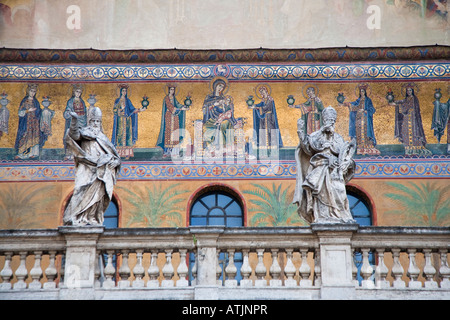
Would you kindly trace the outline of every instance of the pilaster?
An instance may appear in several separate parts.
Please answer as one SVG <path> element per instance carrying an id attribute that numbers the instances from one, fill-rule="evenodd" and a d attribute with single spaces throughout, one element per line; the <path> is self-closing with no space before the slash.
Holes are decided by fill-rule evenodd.
<path id="1" fill-rule="evenodd" d="M 195 291 L 195 299 L 202 300 L 214 300 L 218 299 L 218 288 L 216 280 L 217 254 L 217 241 L 219 237 L 224 231 L 224 227 L 216 226 L 204 226 L 200 227 L 190 227 L 190 231 L 193 235 L 196 247 L 197 247 L 197 273 Z"/>
<path id="2" fill-rule="evenodd" d="M 351 240 L 353 235 L 358 229 L 358 224 L 311 224 L 311 229 L 317 236 L 319 240 L 320 253 L 321 279 L 322 280 L 321 295 L 321 299 L 350 299 L 354 297 L 355 291 L 355 287 L 352 281 L 352 274 L 353 258 L 351 246 Z"/>
<path id="3" fill-rule="evenodd" d="M 98 238 L 103 233 L 105 228 L 102 226 L 86 226 L 80 227 L 65 226 L 57 228 L 59 232 L 64 235 L 66 242 L 66 248 L 64 272 L 64 281 L 62 285 L 60 294 L 62 299 L 93 299 L 95 295 L 95 290 L 94 286 L 95 278 L 95 267 L 98 256 L 96 250 Z"/>

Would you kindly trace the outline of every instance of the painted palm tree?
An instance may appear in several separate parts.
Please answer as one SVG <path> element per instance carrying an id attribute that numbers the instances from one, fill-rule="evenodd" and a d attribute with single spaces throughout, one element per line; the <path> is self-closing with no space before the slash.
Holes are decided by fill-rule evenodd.
<path id="1" fill-rule="evenodd" d="M 2 189 L 0 193 L 0 229 L 20 229 L 39 228 L 43 227 L 43 218 L 44 218 L 53 214 L 44 210 L 50 204 L 59 198 L 55 196 L 55 187 L 50 185 L 46 186 L 32 184 L 30 185 L 12 184 L 14 185 L 9 185 Z"/>
<path id="2" fill-rule="evenodd" d="M 385 196 L 395 201 L 399 208 L 388 212 L 389 214 L 403 215 L 408 222 L 414 225 L 425 226 L 448 226 L 450 223 L 450 199 L 449 195 L 450 185 L 438 187 L 436 183 L 422 183 L 418 184 L 411 182 L 407 185 L 391 182 L 386 183 L 398 191 L 398 193 L 387 193 Z"/>
<path id="3" fill-rule="evenodd" d="M 277 188 L 274 182 L 272 185 L 272 190 L 263 185 L 251 183 L 254 189 L 243 191 L 246 194 L 255 196 L 255 199 L 250 199 L 249 202 L 254 205 L 250 207 L 249 211 L 254 213 L 250 221 L 250 226 L 296 226 L 307 225 L 307 222 L 300 218 L 297 212 L 297 206 L 292 203 L 293 193 L 288 186 L 283 191 L 280 183 Z"/>
<path id="4" fill-rule="evenodd" d="M 133 208 L 131 212 L 131 216 L 127 223 L 128 227 L 132 225 L 144 225 L 148 227 L 176 227 L 182 225 L 182 217 L 181 213 L 182 209 L 178 204 L 185 199 L 179 196 L 188 192 L 187 190 L 175 190 L 180 184 L 174 184 L 164 189 L 159 184 L 158 188 L 155 184 L 151 190 L 148 186 L 145 186 L 144 190 L 138 188 L 131 190 L 124 187 L 119 187 L 129 194 L 128 201 Z"/>

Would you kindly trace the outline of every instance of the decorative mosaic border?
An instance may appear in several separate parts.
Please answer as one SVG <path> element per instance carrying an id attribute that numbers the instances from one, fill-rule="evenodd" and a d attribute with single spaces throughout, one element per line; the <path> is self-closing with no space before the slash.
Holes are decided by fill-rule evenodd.
<path id="1" fill-rule="evenodd" d="M 264 80 L 268 81 L 305 80 L 312 81 L 329 80 L 411 80 L 445 80 L 450 79 L 450 62 L 434 62 L 432 63 L 400 63 L 340 64 L 272 64 L 268 65 L 254 64 L 224 64 L 178 65 L 107 65 L 0 65 L 0 81 L 118 81 L 158 81 L 209 80 L 216 76 L 223 76 L 232 81 L 247 80 Z"/>
<path id="2" fill-rule="evenodd" d="M 223 179 L 296 179 L 296 161 L 270 161 L 266 163 L 225 163 L 184 163 L 177 164 L 170 162 L 124 162 L 122 166 L 119 179 L 124 180 L 190 180 Z M 393 160 L 382 159 L 378 160 L 356 160 L 356 167 L 355 178 L 365 179 L 382 178 L 450 178 L 450 158 L 446 157 L 437 157 L 439 158 L 422 159 L 407 161 L 401 159 Z M 63 181 L 74 180 L 75 176 L 73 163 L 52 163 L 0 164 L 0 182 L 27 181 Z"/>
<path id="3" fill-rule="evenodd" d="M 416 60 L 447 60 L 450 55 L 450 46 L 435 45 L 435 46 L 393 47 L 359 48 L 352 47 L 307 49 L 263 49 L 217 50 L 182 50 L 178 49 L 164 50 L 99 50 L 89 49 L 67 50 L 32 49 L 10 49 L 4 48 L 0 49 L 0 61 L 14 63 L 37 63 L 41 62 L 62 63 L 179 63 L 218 63 L 229 62 L 233 63 L 264 62 L 308 62 L 315 61 L 328 62 L 383 61 Z"/>

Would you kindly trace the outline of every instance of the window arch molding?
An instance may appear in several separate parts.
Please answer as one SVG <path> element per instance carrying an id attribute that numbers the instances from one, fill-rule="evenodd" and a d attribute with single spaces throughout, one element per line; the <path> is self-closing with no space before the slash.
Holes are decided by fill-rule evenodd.
<path id="1" fill-rule="evenodd" d="M 231 196 L 236 199 L 236 200 L 241 207 L 242 211 L 243 226 L 247 226 L 247 206 L 244 198 L 239 191 L 232 187 L 226 184 L 218 183 L 213 183 L 202 186 L 195 190 L 188 200 L 186 216 L 186 226 L 190 225 L 191 210 L 196 201 L 206 194 L 214 192 L 222 192 Z"/>

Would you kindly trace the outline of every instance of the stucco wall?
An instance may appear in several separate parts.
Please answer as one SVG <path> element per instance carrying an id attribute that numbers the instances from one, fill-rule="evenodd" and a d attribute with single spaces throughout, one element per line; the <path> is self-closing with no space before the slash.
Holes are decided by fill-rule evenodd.
<path id="1" fill-rule="evenodd" d="M 282 48 L 359 47 L 434 45 L 449 45 L 447 13 L 449 4 L 439 0 L 338 0 L 229 0 L 225 1 L 205 0 L 153 0 L 149 1 L 99 0 L 64 0 L 58 1 L 18 0 L 3 0 L 0 12 L 0 47 L 13 48 L 92 49 L 217 49 Z"/>

